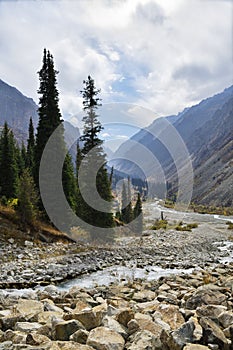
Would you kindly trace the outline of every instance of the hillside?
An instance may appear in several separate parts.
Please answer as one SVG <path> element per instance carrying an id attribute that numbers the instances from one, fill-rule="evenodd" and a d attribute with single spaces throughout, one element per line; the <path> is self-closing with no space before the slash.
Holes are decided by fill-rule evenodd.
<path id="1" fill-rule="evenodd" d="M 37 125 L 38 121 L 37 106 L 33 99 L 27 97 L 23 95 L 20 91 L 4 82 L 0 78 L 0 125 L 2 126 L 6 120 L 8 124 L 12 129 L 18 140 L 25 140 L 27 133 L 29 122 L 30 117 L 32 117 L 34 125 Z"/>
<path id="2" fill-rule="evenodd" d="M 6 120 L 9 126 L 13 131 L 16 138 L 20 145 L 23 140 L 25 144 L 28 137 L 28 129 L 30 117 L 32 117 L 35 130 L 38 123 L 39 118 L 37 113 L 38 107 L 36 103 L 32 99 L 25 96 L 18 90 L 16 88 L 9 85 L 0 79 L 0 129 L 4 124 Z M 65 120 L 64 125 L 66 131 L 66 135 L 69 139 L 76 140 L 80 135 L 79 129 L 71 124 Z M 73 154 L 76 147 L 70 152 Z"/>
<path id="3" fill-rule="evenodd" d="M 173 123 L 175 129 L 181 137 L 185 144 L 192 160 L 195 180 L 194 186 L 193 201 L 200 202 L 205 204 L 224 205 L 231 206 L 233 201 L 232 180 L 232 161 L 233 157 L 232 146 L 233 114 L 232 110 L 233 102 L 233 85 L 221 93 L 202 101 L 197 105 L 184 110 Z M 165 173 L 165 179 L 172 184 L 173 192 L 176 192 L 177 188 L 176 184 L 177 170 L 171 153 L 174 152 L 179 155 L 179 147 L 180 141 L 176 142 L 176 136 L 174 132 L 167 122 L 168 118 L 158 118 L 150 126 L 142 130 L 127 141 L 117 150 L 114 156 L 118 158 L 110 163 L 117 169 L 127 173 L 133 177 L 143 177 L 142 172 L 139 168 L 143 169 L 147 176 L 157 182 L 162 182 Z M 144 156 L 143 146 L 152 153 L 149 157 Z M 167 147 L 164 146 L 163 140 L 165 140 Z M 182 154 L 182 149 L 180 149 L 180 154 Z"/>

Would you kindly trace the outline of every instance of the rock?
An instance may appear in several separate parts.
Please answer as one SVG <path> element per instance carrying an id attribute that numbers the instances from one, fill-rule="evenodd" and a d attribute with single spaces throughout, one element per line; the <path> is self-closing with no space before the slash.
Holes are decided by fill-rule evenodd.
<path id="1" fill-rule="evenodd" d="M 38 314 L 38 322 L 42 324 L 47 324 L 51 325 L 52 323 L 52 319 L 56 318 L 57 319 L 61 319 L 63 315 L 64 314 L 59 312 L 53 311 L 45 311 Z"/>
<path id="2" fill-rule="evenodd" d="M 78 320 L 85 328 L 88 331 L 94 328 L 98 327 L 102 324 L 103 314 L 102 310 L 101 309 L 97 309 L 95 313 L 95 308 L 91 309 L 84 309 L 83 311 L 77 312 L 73 312 L 63 316 L 65 320 L 75 319 L 73 320 Z"/>
<path id="3" fill-rule="evenodd" d="M 105 316 L 103 320 L 103 326 L 118 333 L 125 339 L 127 339 L 128 335 L 126 328 L 114 319 L 112 317 L 106 316 Z"/>
<path id="4" fill-rule="evenodd" d="M 147 312 L 151 313 L 157 310 L 159 304 L 161 304 L 157 301 L 159 300 L 153 300 L 153 301 L 141 303 L 137 303 L 135 306 L 136 310 L 140 312 L 142 312 L 142 310 L 145 314 Z"/>
<path id="5" fill-rule="evenodd" d="M 70 340 L 81 344 L 86 344 L 89 333 L 88 331 L 81 329 L 77 331 L 70 336 Z"/>
<path id="6" fill-rule="evenodd" d="M 222 312 L 227 311 L 227 307 L 226 306 L 218 305 L 202 305 L 201 307 L 197 307 L 196 312 L 197 316 L 200 316 L 209 318 L 213 319 L 214 318 L 218 319 L 219 316 Z"/>
<path id="7" fill-rule="evenodd" d="M 117 314 L 115 316 L 116 321 L 117 321 L 124 326 L 127 327 L 128 322 L 132 319 L 134 318 L 134 313 L 131 309 L 127 308 L 119 310 Z"/>
<path id="8" fill-rule="evenodd" d="M 209 350 L 209 347 L 201 345 L 193 344 L 188 344 L 182 349 L 185 350 Z"/>
<path id="9" fill-rule="evenodd" d="M 230 350 L 229 343 L 223 332 L 217 324 L 210 319 L 209 319 L 202 317 L 199 322 L 203 329 L 203 341 L 205 345 L 212 344 L 217 344 L 221 350 Z"/>
<path id="10" fill-rule="evenodd" d="M 140 291 L 134 294 L 132 299 L 138 302 L 143 302 L 150 301 L 154 300 L 156 296 L 155 292 L 148 290 L 142 290 L 144 291 Z"/>
<path id="11" fill-rule="evenodd" d="M 33 247 L 33 242 L 29 241 L 26 240 L 24 243 L 26 247 Z"/>
<path id="12" fill-rule="evenodd" d="M 44 300 L 43 303 L 44 307 L 44 311 L 47 311 L 61 313 L 62 315 L 63 311 L 60 307 L 58 307 L 55 305 L 54 304 L 52 300 Z"/>
<path id="13" fill-rule="evenodd" d="M 191 321 L 194 325 L 193 336 L 193 341 L 196 343 L 200 342 L 202 338 L 203 332 L 202 328 L 198 322 L 197 318 L 195 317 L 190 317 L 189 320 L 190 323 Z"/>
<path id="14" fill-rule="evenodd" d="M 87 345 L 80 344 L 69 341 L 70 342 L 58 342 L 59 346 L 58 350 L 94 350 L 94 348 Z M 47 349 L 50 350 L 50 349 L 51 348 Z"/>
<path id="15" fill-rule="evenodd" d="M 192 310 L 203 305 L 209 305 L 207 304 L 216 305 L 220 305 L 220 304 L 225 306 L 226 296 L 226 295 L 217 290 L 205 289 L 200 289 L 195 292 L 186 302 L 185 308 L 189 309 L 193 309 Z"/>
<path id="16" fill-rule="evenodd" d="M 163 329 L 162 326 L 157 323 L 153 322 L 152 319 L 149 319 L 142 316 L 148 316 L 146 315 L 145 315 L 137 313 L 135 316 L 135 318 L 139 325 L 141 331 L 142 330 L 146 330 L 155 335 L 156 339 L 158 339 L 157 344 L 158 346 L 159 342 L 159 339 L 161 335 L 162 329 Z M 161 343 L 160 344 L 161 346 Z"/>
<path id="17" fill-rule="evenodd" d="M 131 319 L 128 323 L 127 325 L 128 331 L 130 335 L 138 331 L 140 327 L 138 323 L 135 319 Z"/>
<path id="18" fill-rule="evenodd" d="M 183 316 L 179 310 L 179 307 L 175 305 L 165 304 L 161 303 L 157 308 L 157 310 L 161 315 L 161 319 L 165 322 L 170 326 L 172 330 L 174 330 L 178 328 L 185 323 L 185 320 Z"/>
<path id="19" fill-rule="evenodd" d="M 54 336 L 55 340 L 57 340 L 68 341 L 71 335 L 80 329 L 80 323 L 75 320 L 71 320 L 69 321 L 65 321 L 57 323 L 54 328 Z"/>
<path id="20" fill-rule="evenodd" d="M 10 315 L 5 317 L 0 318 L 0 328 L 4 331 L 8 330 L 9 329 L 14 330 L 15 326 L 16 323 L 25 320 L 24 317 L 20 316 L 21 315 L 12 316 L 14 315 Z"/>
<path id="21" fill-rule="evenodd" d="M 15 326 L 15 330 L 18 331 L 25 332 L 23 333 L 28 333 L 34 331 L 36 331 L 40 329 L 42 325 L 37 322 L 17 322 Z"/>
<path id="22" fill-rule="evenodd" d="M 6 341 L 0 344 L 0 350 L 13 350 L 13 343 L 10 341 Z"/>
<path id="23" fill-rule="evenodd" d="M 193 322 L 191 321 L 189 321 L 185 323 L 180 327 L 176 330 L 172 332 L 167 342 L 168 345 L 170 349 L 175 350 L 182 350 L 184 346 L 188 343 L 192 343 L 193 341 L 193 335 L 194 329 L 195 327 Z"/>
<path id="24" fill-rule="evenodd" d="M 26 344 L 35 345 L 40 345 L 51 341 L 50 340 L 47 336 L 46 338 L 46 336 L 34 333 L 29 333 L 26 337 Z"/>
<path id="25" fill-rule="evenodd" d="M 44 311 L 44 307 L 42 303 L 38 301 L 32 300 L 26 300 L 20 299 L 16 307 L 16 311 L 28 321 L 29 320 L 37 322 L 38 320 L 38 314 Z"/>
<path id="26" fill-rule="evenodd" d="M 15 344 L 16 343 L 25 343 L 26 341 L 26 334 L 18 331 L 7 330 L 4 334 L 3 340 L 6 341 L 11 341 Z"/>
<path id="27" fill-rule="evenodd" d="M 224 328 L 227 328 L 231 326 L 232 324 L 233 326 L 233 312 L 231 311 L 226 311 L 222 312 L 219 316 L 218 319 Z"/>
<path id="28" fill-rule="evenodd" d="M 150 332 L 146 330 L 144 330 L 139 332 L 138 332 L 135 334 L 131 343 L 127 344 L 126 349 L 129 350 L 160 350 L 161 348 L 161 342 L 159 341 L 158 340 L 155 335 Z"/>
<path id="29" fill-rule="evenodd" d="M 87 340 L 87 345 L 89 345 L 93 347 L 97 350 L 123 350 L 124 348 L 125 343 L 124 339 L 121 335 L 116 332 L 105 327 L 98 327 L 94 329 L 90 331 L 90 333 Z"/>

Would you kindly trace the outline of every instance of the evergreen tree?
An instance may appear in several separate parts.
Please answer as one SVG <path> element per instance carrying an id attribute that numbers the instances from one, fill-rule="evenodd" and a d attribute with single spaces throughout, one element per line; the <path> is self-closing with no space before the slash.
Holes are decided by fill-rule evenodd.
<path id="1" fill-rule="evenodd" d="M 59 106 L 59 94 L 57 88 L 57 78 L 58 71 L 55 71 L 53 57 L 50 52 L 44 49 L 43 61 L 41 70 L 39 72 L 40 86 L 38 92 L 40 94 L 38 114 L 39 114 L 39 121 L 37 130 L 34 156 L 35 154 L 34 177 L 37 188 L 39 188 L 39 171 L 41 158 L 46 144 L 53 132 L 59 127 L 55 144 L 53 144 L 53 149 L 49 150 L 52 159 L 56 168 L 57 161 L 67 152 L 64 139 L 64 129 Z M 70 156 L 66 154 L 63 169 L 62 179 L 64 192 L 71 207 L 74 208 L 75 184 L 75 180 L 73 167 Z M 50 170 L 50 164 L 48 164 L 47 174 L 42 178 L 49 183 L 52 184 L 49 190 L 51 194 L 51 203 L 49 204 L 51 208 L 55 206 L 59 209 L 62 216 L 63 207 L 63 203 L 57 203 L 56 199 L 54 195 L 56 192 L 56 186 L 59 187 L 57 175 Z M 31 150 L 33 150 L 33 130 L 31 122 L 29 135 Z M 40 200 L 40 208 L 43 209 L 42 204 Z M 69 220 L 68 215 L 66 220 Z M 66 227 L 65 222 L 63 227 Z"/>
<path id="2" fill-rule="evenodd" d="M 38 92 L 41 96 L 39 99 L 39 106 L 38 111 L 39 117 L 39 121 L 37 129 L 35 148 L 35 159 L 34 176 L 36 185 L 39 189 L 39 170 L 41 158 L 46 144 L 48 140 L 54 131 L 62 122 L 61 115 L 58 103 L 59 101 L 59 96 L 57 88 L 57 77 L 58 71 L 56 71 L 54 67 L 53 56 L 44 48 L 43 62 L 41 70 L 37 73 L 39 74 L 40 86 Z M 62 134 L 61 136 L 61 143 L 64 142 L 64 138 L 62 141 Z M 61 147 L 65 147 L 62 144 Z"/>
<path id="3" fill-rule="evenodd" d="M 30 118 L 28 132 L 27 148 L 26 159 L 26 167 L 30 169 L 32 174 L 33 174 L 35 162 L 35 145 L 34 128 L 32 118 Z"/>
<path id="4" fill-rule="evenodd" d="M 77 183 L 78 181 L 78 174 L 79 168 L 81 164 L 82 160 L 82 154 L 81 149 L 79 144 L 79 140 L 77 143 L 76 159 L 76 173 Z"/>
<path id="5" fill-rule="evenodd" d="M 121 209 L 121 218 L 123 222 L 127 224 L 131 222 L 133 218 L 132 206 L 131 199 L 131 193 L 130 178 L 128 178 L 127 185 L 127 187 L 124 180 L 122 188 Z"/>
<path id="6" fill-rule="evenodd" d="M 143 227 L 143 218 L 142 203 L 140 193 L 138 193 L 137 198 L 137 200 L 133 211 L 134 223 L 134 229 L 136 233 L 142 233 Z"/>
<path id="7" fill-rule="evenodd" d="M 9 199 L 10 198 L 16 197 L 16 193 L 18 181 L 18 170 L 17 157 L 16 144 L 13 133 L 8 127 L 7 123 L 5 122 L 3 130 L 0 139 L 0 180 L 1 196 L 4 196 Z"/>
<path id="8" fill-rule="evenodd" d="M 18 167 L 19 176 L 21 175 L 26 166 L 27 157 L 26 150 L 24 143 L 22 142 L 21 148 L 20 150 L 17 146 L 16 149 L 16 156 Z"/>
<path id="9" fill-rule="evenodd" d="M 99 137 L 99 133 L 103 128 L 99 120 L 96 112 L 97 108 L 101 105 L 98 96 L 100 90 L 96 89 L 94 81 L 89 75 L 87 79 L 83 81 L 84 85 L 84 89 L 81 93 L 83 97 L 83 109 L 86 114 L 83 118 L 84 126 L 83 134 L 80 139 L 83 143 L 83 147 L 81 151 L 81 159 L 79 154 L 78 158 L 82 160 L 82 165 L 85 176 L 82 179 L 82 183 L 78 185 L 85 189 L 89 199 L 89 203 L 93 203 L 93 207 L 98 207 L 98 203 L 93 196 L 93 188 L 95 187 L 102 199 L 109 203 L 108 208 L 108 212 L 101 211 L 101 207 L 99 205 L 99 210 L 94 209 L 91 204 L 86 203 L 81 196 L 80 191 L 78 200 L 81 205 L 81 207 L 77 214 L 86 222 L 95 227 L 91 233 L 92 238 L 101 238 L 98 235 L 98 227 L 109 228 L 114 226 L 113 216 L 111 212 L 111 204 L 112 198 L 111 189 L 106 167 L 106 156 L 103 150 L 102 144 L 103 142 Z M 90 175 L 92 171 L 96 171 L 98 169 L 95 185 L 90 179 Z M 79 165 L 79 159 L 77 163 Z"/>
<path id="10" fill-rule="evenodd" d="M 69 153 L 67 153 L 66 156 L 63 167 L 63 175 L 62 173 L 63 181 L 63 186 L 64 192 L 66 196 L 68 202 L 71 208 L 75 211 L 76 211 L 76 183 L 75 179 L 73 166 L 72 159 Z"/>
<path id="11" fill-rule="evenodd" d="M 18 211 L 20 215 L 21 221 L 24 228 L 28 225 L 32 225 L 34 224 L 38 214 L 37 204 L 38 198 L 38 196 L 34 182 L 29 169 L 24 169 L 19 179 L 19 184 L 17 193 L 19 201 L 18 204 Z"/>
<path id="12" fill-rule="evenodd" d="M 110 184 L 112 187 L 113 176 L 114 172 L 114 168 L 112 165 L 111 170 L 111 171 L 109 179 Z"/>
<path id="13" fill-rule="evenodd" d="M 127 223 L 128 219 L 127 218 L 127 209 L 126 209 L 128 204 L 128 200 L 126 188 L 125 182 L 124 180 L 122 185 L 121 202 L 121 218 L 122 222 Z"/>

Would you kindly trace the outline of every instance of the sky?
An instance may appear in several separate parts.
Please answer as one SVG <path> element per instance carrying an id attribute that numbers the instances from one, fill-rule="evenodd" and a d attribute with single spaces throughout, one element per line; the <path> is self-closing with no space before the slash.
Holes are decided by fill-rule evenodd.
<path id="1" fill-rule="evenodd" d="M 80 91 L 83 87 L 82 82 L 90 74 L 95 80 L 97 88 L 101 88 L 101 97 L 108 113 L 104 113 L 105 123 L 113 123 L 122 120 L 139 127 L 149 125 L 155 117 L 175 114 L 207 97 L 221 91 L 232 84 L 233 70 L 232 18 L 233 2 L 229 0 L 24 0 L 0 0 L 0 79 L 17 88 L 24 94 L 38 102 L 37 90 L 39 86 L 37 71 L 41 68 L 43 49 L 47 48 L 53 54 L 56 68 L 59 72 L 58 79 L 58 87 L 60 99 L 60 108 L 65 119 L 74 120 L 74 115 L 79 116 L 82 106 Z M 120 110 L 124 113 L 119 118 Z"/>

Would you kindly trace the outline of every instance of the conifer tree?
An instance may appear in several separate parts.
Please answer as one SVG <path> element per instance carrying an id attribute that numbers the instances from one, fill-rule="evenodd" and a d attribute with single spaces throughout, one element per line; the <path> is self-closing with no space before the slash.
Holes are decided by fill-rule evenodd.
<path id="1" fill-rule="evenodd" d="M 8 127 L 7 123 L 5 122 L 3 130 L 0 139 L 0 170 L 1 168 L 0 177 L 0 183 L 1 193 L 0 191 L 1 196 L 5 196 L 7 199 L 11 198 L 16 197 L 16 193 L 18 181 L 18 169 L 16 149 L 16 144 L 13 133 Z"/>
<path id="2" fill-rule="evenodd" d="M 42 67 L 39 73 L 40 86 L 38 92 L 40 94 L 38 114 L 39 114 L 39 120 L 36 137 L 35 148 L 35 152 L 34 177 L 37 188 L 39 188 L 39 171 L 41 158 L 46 144 L 53 132 L 59 127 L 57 134 L 56 145 L 50 152 L 52 152 L 54 161 L 61 155 L 65 154 L 67 152 L 64 139 L 64 129 L 59 106 L 59 95 L 57 87 L 57 77 L 58 71 L 55 70 L 54 65 L 53 56 L 44 48 Z M 70 156 L 66 155 L 63 167 L 63 174 L 62 176 L 64 191 L 68 201 L 71 207 L 74 208 L 75 180 L 73 167 Z M 51 173 L 48 163 L 48 171 L 47 176 L 50 184 L 51 182 L 54 188 L 51 188 L 51 193 L 56 192 L 56 185 L 53 181 L 53 177 L 55 179 L 56 174 Z M 57 204 L 53 194 L 52 196 L 54 203 L 50 203 L 51 207 L 60 205 L 61 212 L 63 207 L 63 203 L 58 203 Z M 30 123 L 30 145 L 33 149 L 33 136 L 32 138 L 33 131 L 32 126 Z M 43 209 L 42 203 L 40 201 L 40 208 Z"/>
<path id="3" fill-rule="evenodd" d="M 40 86 L 38 92 L 41 95 L 39 99 L 39 106 L 38 111 L 39 117 L 39 121 L 37 129 L 35 149 L 35 159 L 34 176 L 36 185 L 39 189 L 39 170 L 41 158 L 46 144 L 48 140 L 54 131 L 62 122 L 61 115 L 58 103 L 59 101 L 59 96 L 57 88 L 57 77 L 58 71 L 55 70 L 54 65 L 53 57 L 50 52 L 44 49 L 43 61 L 41 70 L 37 73 L 39 74 Z M 61 144 L 62 142 L 62 135 L 61 136 Z M 61 147 L 65 147 L 62 144 Z"/>
<path id="4" fill-rule="evenodd" d="M 33 174 L 35 162 L 35 143 L 34 128 L 32 118 L 30 118 L 28 132 L 27 148 L 26 159 L 26 167 L 30 169 L 32 174 Z"/>
<path id="5" fill-rule="evenodd" d="M 98 119 L 97 110 L 100 105 L 100 99 L 98 96 L 100 90 L 96 89 L 94 81 L 89 75 L 87 79 L 83 81 L 84 85 L 84 89 L 81 93 L 83 97 L 83 109 L 86 114 L 83 118 L 84 126 L 83 134 L 79 139 L 84 142 L 81 152 L 82 165 L 84 170 L 85 175 L 81 185 L 86 189 L 90 202 L 98 206 L 98 205 L 93 198 L 92 186 L 96 186 L 98 192 L 102 199 L 109 203 L 108 208 L 108 212 L 99 211 L 93 208 L 91 204 L 90 205 L 84 201 L 79 193 L 79 201 L 81 204 L 80 212 L 77 213 L 83 220 L 94 227 L 93 232 L 90 232 L 93 239 L 100 238 L 96 233 L 98 232 L 98 227 L 107 228 L 113 227 L 114 223 L 111 211 L 111 204 L 112 198 L 111 189 L 106 167 L 106 157 L 102 145 L 103 141 L 99 138 L 99 134 L 103 127 Z M 92 171 L 96 171 L 97 169 L 96 184 L 91 183 L 90 176 L 89 176 Z"/>
<path id="6" fill-rule="evenodd" d="M 122 221 L 127 224 L 131 222 L 133 218 L 132 204 L 131 201 L 131 193 L 130 178 L 128 178 L 127 185 L 126 187 L 125 181 L 123 182 L 122 191 L 122 198 L 121 213 Z"/>
<path id="7" fill-rule="evenodd" d="M 19 179 L 19 184 L 17 192 L 19 202 L 18 203 L 18 207 L 17 209 L 20 215 L 20 218 L 23 226 L 25 229 L 27 225 L 33 225 L 38 215 L 38 211 L 37 206 L 38 196 L 36 188 L 32 177 L 29 169 L 24 169 Z"/>
<path id="8" fill-rule="evenodd" d="M 138 193 L 137 196 L 137 200 L 133 211 L 134 223 L 134 229 L 136 233 L 142 233 L 143 227 L 143 220 L 142 203 L 140 193 Z"/>
<path id="9" fill-rule="evenodd" d="M 18 167 L 19 176 L 21 175 L 23 170 L 25 169 L 26 165 L 27 158 L 26 149 L 23 141 L 22 143 L 21 148 L 20 150 L 17 146 L 16 149 L 16 156 Z"/>

